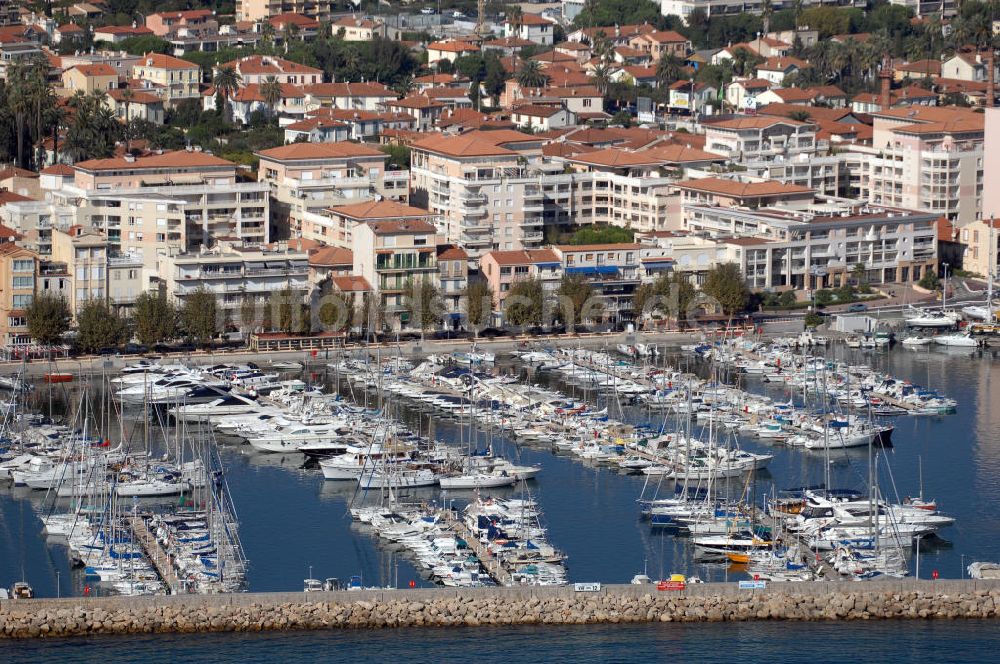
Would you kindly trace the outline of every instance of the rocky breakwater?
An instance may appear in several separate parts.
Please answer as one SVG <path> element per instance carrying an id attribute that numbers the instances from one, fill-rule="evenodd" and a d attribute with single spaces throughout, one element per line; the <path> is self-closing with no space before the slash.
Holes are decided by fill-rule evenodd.
<path id="1" fill-rule="evenodd" d="M 788 584 L 755 591 L 738 590 L 735 584 L 706 584 L 681 592 L 659 592 L 649 586 L 606 586 L 598 592 L 574 592 L 571 588 L 385 591 L 297 594 L 283 593 L 201 597 L 109 598 L 4 601 L 0 607 L 0 635 L 5 638 L 55 637 L 102 634 L 173 633 L 436 626 L 525 625 L 660 622 L 708 622 L 766 620 L 827 620 L 996 618 L 1000 613 L 1000 583 L 979 581 L 927 582 L 902 581 L 882 583 L 838 583 Z"/>

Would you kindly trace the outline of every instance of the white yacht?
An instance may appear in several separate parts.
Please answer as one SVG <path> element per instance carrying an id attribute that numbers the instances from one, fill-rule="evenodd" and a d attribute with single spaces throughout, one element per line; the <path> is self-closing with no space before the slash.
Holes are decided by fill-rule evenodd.
<path id="1" fill-rule="evenodd" d="M 200 403 L 179 405 L 167 410 L 178 422 L 201 422 L 208 421 L 215 417 L 245 414 L 258 412 L 262 406 L 256 402 L 233 393 L 207 402 Z"/>
<path id="2" fill-rule="evenodd" d="M 951 347 L 974 348 L 979 347 L 979 341 L 967 333 L 961 333 L 948 334 L 935 336 L 933 339 L 936 344 Z"/>
<path id="3" fill-rule="evenodd" d="M 304 444 L 343 436 L 345 432 L 341 430 L 345 422 L 340 421 L 324 424 L 310 425 L 297 423 L 284 426 L 279 426 L 265 433 L 248 438 L 250 445 L 258 451 L 278 453 L 296 451 Z"/>
<path id="4" fill-rule="evenodd" d="M 956 312 L 940 310 L 913 310 L 911 314 L 904 319 L 906 324 L 911 327 L 934 328 L 944 328 L 951 327 L 957 324 L 959 316 Z"/>

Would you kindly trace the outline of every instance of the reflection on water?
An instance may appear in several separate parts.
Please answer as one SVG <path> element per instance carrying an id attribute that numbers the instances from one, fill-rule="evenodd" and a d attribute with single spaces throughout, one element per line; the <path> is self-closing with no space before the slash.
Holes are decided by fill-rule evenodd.
<path id="1" fill-rule="evenodd" d="M 854 364 L 866 364 L 942 391 L 960 402 L 957 415 L 896 418 L 893 446 L 883 451 L 887 463 L 880 462 L 882 491 L 890 497 L 916 495 L 920 488 L 918 459 L 922 459 L 924 496 L 936 499 L 943 510 L 959 519 L 956 525 L 940 533 L 953 546 L 926 543 L 922 551 L 921 574 L 938 569 L 943 577 L 960 577 L 964 560 L 1000 560 L 1000 520 L 992 519 L 1000 493 L 1000 407 L 995 408 L 993 357 L 896 348 L 888 353 L 830 349 Z M 250 562 L 249 582 L 252 590 L 298 590 L 311 567 L 317 577 L 361 575 L 372 585 L 423 580 L 405 557 L 381 548 L 369 537 L 352 528 L 348 506 L 359 497 L 355 483 L 328 482 L 300 456 L 256 453 L 248 447 L 225 443 L 220 448 L 240 521 L 240 531 Z M 504 436 L 493 434 L 494 448 L 525 463 L 542 465 L 543 470 L 529 486 L 542 511 L 552 544 L 568 554 L 567 565 L 571 581 L 625 582 L 646 566 L 651 577 L 683 571 L 719 581 L 740 570 L 698 564 L 685 540 L 640 521 L 636 503 L 647 478 L 585 464 L 570 455 L 554 453 L 545 446 L 518 446 Z M 63 594 L 83 588 L 69 569 L 64 548 L 46 545 L 35 510 L 41 507 L 41 492 L 0 488 L 0 586 L 26 575 L 42 596 L 55 596 L 57 577 Z M 826 471 L 826 454 L 742 439 L 747 449 L 775 454 L 766 472 L 757 473 L 748 489 L 760 501 L 770 490 L 821 482 Z M 836 486 L 863 487 L 867 476 L 867 449 L 831 450 L 829 471 Z M 414 429 L 454 444 L 469 438 L 456 421 L 403 406 L 400 416 Z M 675 423 L 664 415 L 571 388 L 574 398 L 592 399 L 634 423 L 673 427 Z M 75 384 L 52 390 L 40 387 L 31 397 L 37 410 L 67 417 L 81 387 Z M 473 492 L 425 489 L 411 495 L 414 500 L 453 500 L 460 505 L 471 498 Z M 782 385 L 748 382 L 748 388 L 784 400 L 792 397 Z M 126 432 L 144 431 L 144 425 L 132 411 L 123 417 Z M 97 411 L 105 397 L 95 386 L 89 398 Z M 333 373 L 310 369 L 307 376 L 331 382 Z M 530 381 L 547 385 L 547 375 L 532 373 Z M 523 372 L 508 362 L 500 370 Z M 737 482 L 732 489 L 737 495 L 745 488 Z M 170 428 L 157 436 L 171 438 Z"/>

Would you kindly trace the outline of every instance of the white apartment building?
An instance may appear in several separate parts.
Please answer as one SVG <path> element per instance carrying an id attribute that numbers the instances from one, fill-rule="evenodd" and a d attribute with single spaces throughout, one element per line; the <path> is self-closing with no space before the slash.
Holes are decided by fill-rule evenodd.
<path id="1" fill-rule="evenodd" d="M 696 8 L 704 10 L 707 16 L 714 16 L 735 15 L 745 13 L 761 14 L 761 0 L 659 0 L 661 15 L 667 16 L 672 15 L 680 17 L 687 24 L 688 17 Z M 842 6 L 854 6 L 862 9 L 866 7 L 866 0 L 838 0 L 837 5 Z M 803 0 L 802 6 L 806 8 L 811 6 L 831 3 L 820 0 Z M 778 3 L 774 4 L 774 10 L 791 7 L 791 2 Z M 899 0 L 898 1 L 915 2 L 918 0 Z"/>
<path id="2" fill-rule="evenodd" d="M 165 287 L 168 298 L 180 306 L 185 297 L 202 288 L 216 295 L 217 305 L 232 329 L 239 328 L 241 320 L 241 305 L 248 299 L 259 305 L 263 316 L 263 307 L 270 303 L 273 295 L 287 289 L 291 290 L 296 296 L 304 298 L 310 292 L 308 252 L 288 247 L 269 249 L 257 244 L 244 243 L 234 239 L 221 241 L 214 249 L 166 256 L 159 262 L 159 277 Z"/>
<path id="3" fill-rule="evenodd" d="M 777 158 L 787 158 L 801 154 L 813 155 L 817 150 L 816 137 L 817 126 L 812 123 L 796 121 L 778 117 L 757 116 L 739 118 L 717 122 L 705 123 L 705 150 L 724 155 L 738 161 L 751 160 L 771 160 Z"/>
<path id="4" fill-rule="evenodd" d="M 954 107 L 908 107 L 873 113 L 874 133 L 871 146 L 853 145 L 845 156 L 852 187 L 856 187 L 859 196 L 876 205 L 900 207 L 944 216 L 960 228 L 980 218 L 982 204 L 984 168 L 984 114 Z"/>
<path id="5" fill-rule="evenodd" d="M 775 207 L 759 208 L 710 206 L 694 203 L 684 205 L 689 229 L 735 247 L 733 251 L 751 287 L 762 289 L 801 289 L 824 288 L 845 284 L 856 264 L 866 267 L 866 278 L 873 283 L 915 283 L 929 270 L 936 270 L 937 215 L 907 210 L 869 205 L 855 201 L 818 198 L 813 204 L 803 208 Z"/>

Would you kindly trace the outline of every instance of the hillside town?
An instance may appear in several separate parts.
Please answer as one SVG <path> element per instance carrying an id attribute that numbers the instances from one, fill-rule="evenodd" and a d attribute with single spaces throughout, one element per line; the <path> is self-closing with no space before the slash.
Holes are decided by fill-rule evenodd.
<path id="1" fill-rule="evenodd" d="M 1000 151 L 1000 114 L 995 109 L 1000 16 L 996 2 L 861 2 L 689 0 L 573 0 L 544 4 L 488 2 L 220 2 L 103 0 L 33 3 L 2 0 L 0 4 L 0 274 L 0 354 L 7 359 L 61 352 L 150 347 L 156 344 L 408 334 L 470 335 L 505 328 L 657 329 L 769 310 L 796 311 L 817 324 L 815 305 L 847 304 L 905 291 L 933 296 L 949 274 L 986 278 L 997 270 L 992 218 L 1000 212 L 1000 166 L 989 167 L 988 155 Z"/>

